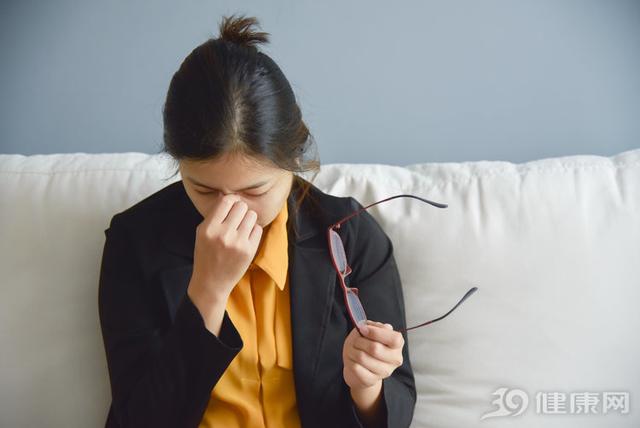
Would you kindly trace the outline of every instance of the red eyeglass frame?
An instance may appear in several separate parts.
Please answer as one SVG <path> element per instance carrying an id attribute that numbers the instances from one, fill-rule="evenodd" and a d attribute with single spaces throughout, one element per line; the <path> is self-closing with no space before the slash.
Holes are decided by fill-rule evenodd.
<path id="1" fill-rule="evenodd" d="M 402 197 L 407 197 L 417 199 L 439 208 L 447 208 L 448 204 L 438 203 L 415 195 L 407 194 L 399 194 L 378 201 L 363 207 L 353 212 L 327 228 L 327 239 L 332 263 L 339 277 L 343 293 L 346 308 L 353 324 L 357 328 L 359 333 L 363 335 L 349 303 L 348 296 L 350 292 L 355 296 L 366 319 L 366 314 L 363 306 L 358 296 L 358 288 L 347 286 L 345 279 L 352 271 L 351 267 L 346 259 L 346 253 L 344 250 L 344 244 L 340 235 L 336 232 L 344 222 L 357 215 L 370 207 L 389 200 Z M 411 327 L 399 329 L 395 331 L 403 332 L 424 326 L 440 320 L 446 317 L 471 295 L 479 289 L 475 286 L 468 290 L 453 308 L 443 315 L 439 317 Z M 332 230 L 340 238 L 338 242 L 342 247 L 342 252 L 345 253 L 345 273 L 341 272 L 333 250 L 332 237 Z"/>

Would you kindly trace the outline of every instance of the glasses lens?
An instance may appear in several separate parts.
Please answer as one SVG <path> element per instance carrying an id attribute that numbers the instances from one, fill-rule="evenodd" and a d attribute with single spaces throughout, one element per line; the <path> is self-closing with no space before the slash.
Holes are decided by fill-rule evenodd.
<path id="1" fill-rule="evenodd" d="M 363 307 L 357 295 L 351 290 L 347 290 L 347 299 L 350 311 L 355 319 L 356 323 L 366 322 L 367 318 Z"/>
<path id="2" fill-rule="evenodd" d="M 347 266 L 346 254 L 340 236 L 334 230 L 330 230 L 330 234 L 331 248 L 338 268 L 341 273 L 345 274 Z"/>

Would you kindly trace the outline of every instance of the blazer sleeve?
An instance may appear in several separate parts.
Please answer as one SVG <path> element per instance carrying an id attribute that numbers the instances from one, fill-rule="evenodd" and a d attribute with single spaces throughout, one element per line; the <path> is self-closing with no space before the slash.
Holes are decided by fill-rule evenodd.
<path id="1" fill-rule="evenodd" d="M 395 330 L 406 327 L 405 308 L 401 280 L 394 256 L 392 242 L 371 214 L 367 211 L 363 211 L 352 219 L 357 221 L 354 238 L 346 250 L 352 269 L 350 286 L 359 288 L 359 297 L 367 314 L 368 319 L 391 324 Z M 386 427 L 409 427 L 413 417 L 416 399 L 415 381 L 409 357 L 409 344 L 407 333 L 402 333 L 405 343 L 402 351 L 403 362 L 391 375 L 382 381 L 382 391 L 386 412 Z M 358 201 L 350 197 L 354 210 L 363 207 Z M 355 406 L 352 402 L 353 413 L 357 415 Z"/>
<path id="2" fill-rule="evenodd" d="M 152 303 L 153 299 L 148 291 L 153 285 L 144 282 L 139 263 L 126 228 L 115 215 L 107 229 L 99 277 L 99 315 L 111 386 L 113 414 L 120 427 L 197 427 L 208 404 L 212 389 L 243 345 L 240 335 L 225 312 L 219 337 L 207 330 L 200 313 L 187 294 L 181 300 L 173 324 L 159 326 Z"/>

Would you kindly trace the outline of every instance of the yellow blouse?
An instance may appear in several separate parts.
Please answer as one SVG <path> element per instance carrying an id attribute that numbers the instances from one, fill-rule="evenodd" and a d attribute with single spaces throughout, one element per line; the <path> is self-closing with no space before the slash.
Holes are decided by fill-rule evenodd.
<path id="1" fill-rule="evenodd" d="M 243 346 L 213 389 L 209 403 L 200 424 L 199 428 L 212 427 L 299 427 L 300 423 L 296 403 L 296 398 L 292 366 L 292 355 L 288 276 L 288 242 L 286 226 L 288 215 L 286 200 L 278 215 L 264 230 L 260 245 L 252 263 L 230 295 L 226 308 L 230 318 L 237 329 L 243 341 Z"/>

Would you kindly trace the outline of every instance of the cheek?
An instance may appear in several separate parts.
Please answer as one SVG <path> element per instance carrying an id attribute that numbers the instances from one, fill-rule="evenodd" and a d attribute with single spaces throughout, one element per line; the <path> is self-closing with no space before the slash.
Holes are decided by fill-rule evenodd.
<path id="1" fill-rule="evenodd" d="M 256 221 L 261 227 L 265 227 L 265 225 L 272 219 L 268 218 L 266 213 L 265 215 L 265 211 L 263 207 L 259 206 L 255 206 L 255 203 L 252 209 L 256 212 L 258 216 Z"/>
<path id="2" fill-rule="evenodd" d="M 193 203 L 196 208 L 200 214 L 204 217 L 206 217 L 213 207 L 213 201 L 207 200 L 207 198 L 201 197 L 198 197 L 194 198 Z"/>
<path id="3" fill-rule="evenodd" d="M 278 207 L 272 204 L 264 202 L 260 203 L 253 201 L 247 201 L 249 207 L 257 213 L 257 223 L 263 228 L 272 222 L 274 218 L 278 215 L 279 211 Z"/>
<path id="4" fill-rule="evenodd" d="M 194 191 L 190 195 L 192 203 L 196 209 L 203 217 L 207 217 L 207 216 L 215 207 L 218 202 L 214 196 L 208 195 L 203 195 L 198 193 Z"/>

